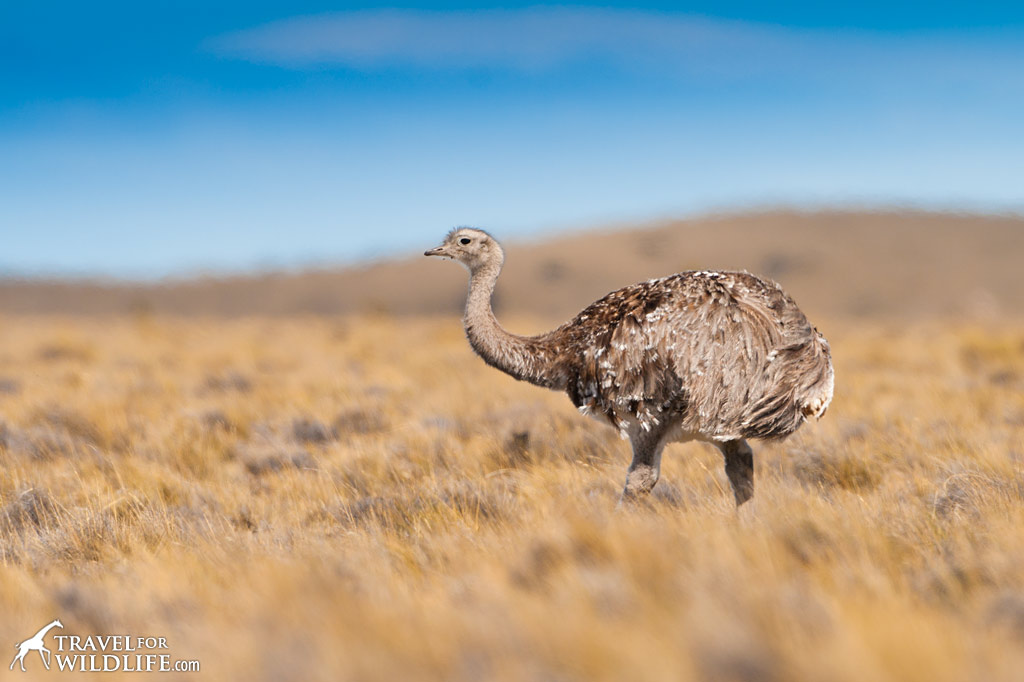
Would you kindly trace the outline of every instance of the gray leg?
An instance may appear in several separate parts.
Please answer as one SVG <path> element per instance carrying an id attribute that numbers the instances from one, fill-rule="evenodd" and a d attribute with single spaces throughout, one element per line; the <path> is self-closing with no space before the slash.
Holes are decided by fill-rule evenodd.
<path id="1" fill-rule="evenodd" d="M 659 479 L 661 458 L 665 443 L 664 435 L 661 429 L 649 431 L 641 430 L 631 437 L 633 456 L 622 495 L 622 501 L 635 500 L 651 491 Z"/>
<path id="2" fill-rule="evenodd" d="M 737 507 L 741 505 L 752 497 L 754 489 L 753 453 L 748 443 L 743 438 L 715 444 L 725 457 L 725 470 L 732 487 Z"/>

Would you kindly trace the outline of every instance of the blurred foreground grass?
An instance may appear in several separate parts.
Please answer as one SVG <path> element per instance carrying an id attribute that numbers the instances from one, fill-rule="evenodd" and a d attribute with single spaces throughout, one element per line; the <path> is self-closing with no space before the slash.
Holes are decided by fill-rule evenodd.
<path id="1" fill-rule="evenodd" d="M 457 319 L 323 318 L 267 320 L 77 319 L 7 317 L 0 321 L 0 640 L 6 651 L 56 616 L 69 634 L 133 633 L 167 637 L 174 658 L 200 659 L 203 679 L 676 680 L 1019 680 L 1024 669 L 1024 323 L 872 325 L 825 321 L 837 370 L 836 400 L 826 417 L 780 445 L 756 445 L 757 487 L 754 501 L 736 514 L 717 450 L 697 444 L 670 446 L 657 492 L 646 508 L 614 513 L 629 451 L 610 429 L 576 414 L 566 397 L 512 381 L 472 356 Z M 26 661 L 33 676 L 45 675 L 35 652 Z M 534 321 L 511 322 L 514 330 L 544 327 Z"/>

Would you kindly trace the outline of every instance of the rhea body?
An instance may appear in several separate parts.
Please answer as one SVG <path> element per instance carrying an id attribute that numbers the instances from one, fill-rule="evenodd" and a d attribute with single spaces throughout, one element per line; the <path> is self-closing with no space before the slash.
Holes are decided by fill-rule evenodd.
<path id="1" fill-rule="evenodd" d="M 834 380 L 829 344 L 779 286 L 745 272 L 689 271 L 633 285 L 608 294 L 553 331 L 531 337 L 508 333 L 496 320 L 491 307 L 491 297 L 505 258 L 500 244 L 485 231 L 461 227 L 450 232 L 441 245 L 424 253 L 454 259 L 470 271 L 464 322 L 471 348 L 488 364 L 520 380 L 566 393 L 580 411 L 612 425 L 631 442 L 633 454 L 623 493 L 625 501 L 649 493 L 658 481 L 662 451 L 668 442 L 707 441 L 720 448 L 737 506 L 753 495 L 753 453 L 746 439 L 781 439 L 791 434 L 810 417 L 821 418 L 832 399 Z"/>

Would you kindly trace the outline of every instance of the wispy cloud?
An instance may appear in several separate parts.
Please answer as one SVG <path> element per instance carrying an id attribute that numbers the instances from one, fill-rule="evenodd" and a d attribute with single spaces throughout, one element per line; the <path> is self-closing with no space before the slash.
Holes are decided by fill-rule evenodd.
<path id="1" fill-rule="evenodd" d="M 605 56 L 631 60 L 643 55 L 660 56 L 698 52 L 713 45 L 740 47 L 772 38 L 765 32 L 743 25 L 654 13 L 580 8 L 532 8 L 520 10 L 490 10 L 455 12 L 403 10 L 358 11 L 288 19 L 216 38 L 211 45 L 217 51 L 243 58 L 292 65 L 327 64 L 373 65 L 408 61 L 429 66 L 500 66 L 531 69 L 549 67 L 579 57 Z"/>
<path id="2" fill-rule="evenodd" d="M 206 47 L 224 56 L 297 68 L 335 65 L 363 69 L 393 66 L 428 68 L 497 68 L 537 72 L 584 60 L 623 67 L 694 75 L 740 77 L 770 74 L 828 78 L 858 75 L 953 78 L 999 82 L 1020 88 L 1024 71 L 1024 50 L 1020 32 L 887 34 L 866 32 L 798 29 L 659 12 L 585 8 L 537 7 L 519 10 L 441 11 L 397 10 L 355 11 L 287 19 L 213 38 Z"/>

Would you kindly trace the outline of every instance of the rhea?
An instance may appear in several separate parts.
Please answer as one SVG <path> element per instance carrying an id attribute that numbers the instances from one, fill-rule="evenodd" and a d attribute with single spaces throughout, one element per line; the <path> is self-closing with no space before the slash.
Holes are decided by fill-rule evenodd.
<path id="1" fill-rule="evenodd" d="M 628 286 L 608 294 L 553 331 L 532 337 L 508 333 L 496 320 L 490 301 L 504 261 L 504 250 L 490 234 L 475 228 L 456 228 L 448 234 L 441 245 L 424 253 L 459 261 L 470 273 L 464 320 L 466 334 L 474 351 L 487 363 L 519 380 L 566 393 L 579 411 L 610 424 L 632 443 L 632 456 L 622 496 L 624 502 L 649 494 L 659 479 L 662 452 L 667 443 L 697 440 L 714 444 L 724 456 L 725 469 L 738 507 L 751 498 L 754 488 L 753 452 L 746 439 L 780 440 L 791 434 L 809 418 L 821 418 L 832 399 L 834 378 L 829 344 L 779 285 L 740 271 L 688 271 Z"/>

